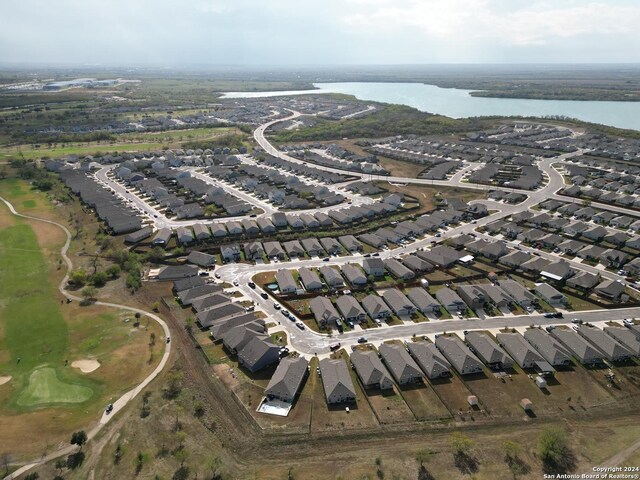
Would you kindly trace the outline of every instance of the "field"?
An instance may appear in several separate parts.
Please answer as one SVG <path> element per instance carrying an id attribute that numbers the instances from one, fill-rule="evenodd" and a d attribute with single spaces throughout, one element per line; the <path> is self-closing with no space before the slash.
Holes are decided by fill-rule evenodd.
<path id="1" fill-rule="evenodd" d="M 43 157 L 56 158 L 73 154 L 82 156 L 110 152 L 129 152 L 170 148 L 176 148 L 185 142 L 210 140 L 231 133 L 240 133 L 237 129 L 230 127 L 224 127 L 214 128 L 211 127 L 181 130 L 177 130 L 155 133 L 118 134 L 113 141 L 76 142 L 48 145 L 44 144 L 36 147 L 32 144 L 0 147 L 0 158 L 7 157 L 23 157 L 27 159 L 35 159 Z"/>
<path id="2" fill-rule="evenodd" d="M 66 439 L 71 431 L 89 427 L 98 418 L 104 406 L 134 386 L 154 368 L 162 353 L 161 330 L 157 324 L 144 317 L 136 322 L 131 313 L 117 309 L 63 302 L 56 288 L 65 270 L 59 265 L 59 249 L 65 238 L 58 227 L 13 217 L 3 203 L 0 213 L 0 376 L 10 377 L 9 381 L 0 386 L 0 445 L 15 458 L 31 457 Z M 12 201 L 18 210 L 27 210 L 31 214 L 54 218 L 56 214 L 45 195 L 31 190 L 25 181 L 3 180 L 0 184 L 0 194 Z M 91 360 L 99 362 L 100 367 L 88 374 L 70 365 L 76 360 Z"/>

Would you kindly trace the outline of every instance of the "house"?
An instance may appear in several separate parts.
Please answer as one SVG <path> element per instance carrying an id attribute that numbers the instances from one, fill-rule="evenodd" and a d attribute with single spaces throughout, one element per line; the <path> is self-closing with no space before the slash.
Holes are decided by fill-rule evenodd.
<path id="1" fill-rule="evenodd" d="M 190 276 L 174 281 L 173 288 L 173 292 L 178 295 L 190 289 L 203 286 L 207 284 L 207 282 L 205 278 L 197 276 Z"/>
<path id="2" fill-rule="evenodd" d="M 263 217 L 261 217 L 256 220 L 257 225 L 262 232 L 262 233 L 267 234 L 272 234 L 276 232 L 276 228 L 273 224 L 270 219 Z"/>
<path id="3" fill-rule="evenodd" d="M 577 358 L 582 364 L 589 364 L 602 363 L 603 355 L 594 348 L 585 340 L 572 329 L 558 327 L 553 329 L 550 333 L 554 338 Z"/>
<path id="4" fill-rule="evenodd" d="M 522 335 L 518 333 L 499 333 L 495 335 L 498 342 L 518 364 L 522 369 L 535 369 L 539 372 L 544 373 L 551 374 L 555 371 L 551 365 L 528 343 Z"/>
<path id="5" fill-rule="evenodd" d="M 150 237 L 153 232 L 153 227 L 147 226 L 130 234 L 125 237 L 125 243 L 130 244 L 135 244 L 140 242 Z"/>
<path id="6" fill-rule="evenodd" d="M 318 274 L 314 271 L 306 267 L 301 267 L 298 271 L 300 279 L 306 291 L 315 291 L 323 289 L 323 285 Z"/>
<path id="7" fill-rule="evenodd" d="M 595 226 L 588 229 L 582 233 L 582 236 L 596 242 L 602 240 L 608 232 L 607 229 L 601 226 Z"/>
<path id="8" fill-rule="evenodd" d="M 416 255 L 411 254 L 401 258 L 401 262 L 406 266 L 412 270 L 417 274 L 425 273 L 433 271 L 435 268 L 433 265 L 426 261 Z"/>
<path id="9" fill-rule="evenodd" d="M 347 251 L 352 252 L 360 252 L 364 249 L 362 243 L 357 240 L 354 235 L 346 235 L 338 237 L 338 241 L 342 244 Z"/>
<path id="10" fill-rule="evenodd" d="M 356 394 L 354 386 L 351 379 L 350 373 L 344 360 L 340 359 L 333 360 L 328 358 L 325 358 L 319 361 L 321 375 L 326 399 L 328 404 L 351 403 L 356 402 Z"/>
<path id="11" fill-rule="evenodd" d="M 359 266 L 351 264 L 347 264 L 342 266 L 342 273 L 352 286 L 361 286 L 367 284 L 367 278 L 364 273 Z"/>
<path id="12" fill-rule="evenodd" d="M 525 330 L 524 336 L 525 340 L 553 367 L 560 366 L 567 366 L 571 364 L 570 353 L 552 337 L 540 328 L 533 328 Z"/>
<path id="13" fill-rule="evenodd" d="M 620 268 L 629 261 L 629 256 L 625 253 L 618 250 L 612 249 L 606 249 L 598 259 L 600 263 L 606 267 L 615 269 Z"/>
<path id="14" fill-rule="evenodd" d="M 611 280 L 604 280 L 596 286 L 594 290 L 596 293 L 598 295 L 613 301 L 619 301 L 621 296 L 625 292 L 625 287 L 623 283 L 617 281 Z"/>
<path id="15" fill-rule="evenodd" d="M 386 241 L 382 238 L 375 234 L 371 233 L 365 233 L 357 237 L 360 241 L 377 249 L 381 249 L 386 245 Z"/>
<path id="16" fill-rule="evenodd" d="M 228 303 L 217 307 L 199 312 L 196 316 L 197 323 L 203 328 L 209 328 L 216 322 L 220 321 L 245 313 L 245 309 L 241 305 L 234 303 Z"/>
<path id="17" fill-rule="evenodd" d="M 384 343 L 379 346 L 379 351 L 385 364 L 388 368 L 394 378 L 399 385 L 404 385 L 422 382 L 423 374 L 420 368 L 402 345 L 394 344 Z"/>
<path id="18" fill-rule="evenodd" d="M 327 297 L 320 296 L 312 299 L 309 303 L 310 309 L 313 314 L 316 321 L 319 327 L 333 326 L 339 318 L 339 315 L 331 302 Z"/>
<path id="19" fill-rule="evenodd" d="M 238 262 L 241 258 L 241 253 L 239 245 L 235 244 L 230 245 L 225 245 L 220 248 L 221 254 L 223 261 L 228 262 Z"/>
<path id="20" fill-rule="evenodd" d="M 300 241 L 303 248 L 305 249 L 309 256 L 321 256 L 324 254 L 324 250 L 321 245 L 317 238 L 307 238 Z"/>
<path id="21" fill-rule="evenodd" d="M 207 284 L 196 286 L 183 290 L 177 294 L 181 304 L 186 306 L 191 305 L 192 301 L 204 297 L 218 293 L 224 291 L 220 285 Z"/>
<path id="22" fill-rule="evenodd" d="M 378 356 L 374 351 L 360 351 L 356 350 L 351 354 L 350 359 L 353 366 L 364 387 L 383 390 L 388 390 L 393 388 L 393 383 L 390 374 Z"/>
<path id="23" fill-rule="evenodd" d="M 194 237 L 193 232 L 190 228 L 184 227 L 178 227 L 176 231 L 177 241 L 183 245 L 188 245 L 194 241 Z"/>
<path id="24" fill-rule="evenodd" d="M 282 212 L 276 212 L 272 214 L 271 219 L 272 224 L 277 228 L 283 228 L 287 227 L 288 223 L 286 214 Z"/>
<path id="25" fill-rule="evenodd" d="M 365 258 L 363 262 L 363 269 L 367 275 L 379 277 L 384 276 L 385 272 L 385 263 L 379 258 Z"/>
<path id="26" fill-rule="evenodd" d="M 265 253 L 263 246 L 260 242 L 254 241 L 255 242 L 244 243 L 244 249 L 245 257 L 246 259 L 255 260 L 262 259 Z"/>
<path id="27" fill-rule="evenodd" d="M 297 285 L 295 280 L 293 276 L 289 270 L 283 269 L 279 269 L 276 273 L 275 277 L 280 293 L 285 294 L 289 294 L 296 293 L 297 289 Z"/>
<path id="28" fill-rule="evenodd" d="M 516 304 L 525 309 L 532 308 L 536 302 L 536 297 L 523 286 L 515 280 L 502 280 L 500 283 L 500 287 Z"/>
<path id="29" fill-rule="evenodd" d="M 459 252 L 449 247 L 443 245 L 439 245 L 428 251 L 417 252 L 417 256 L 439 268 L 448 268 L 457 262 L 461 256 Z"/>
<path id="30" fill-rule="evenodd" d="M 450 371 L 451 365 L 433 343 L 421 341 L 419 342 L 409 342 L 408 347 L 409 351 L 426 376 L 431 380 L 450 376 Z"/>
<path id="31" fill-rule="evenodd" d="M 282 244 L 287 254 L 291 258 L 303 258 L 305 254 L 305 251 L 301 244 L 299 240 L 290 240 L 292 241 L 287 241 Z"/>
<path id="32" fill-rule="evenodd" d="M 626 348 L 635 356 L 640 356 L 640 336 L 638 336 L 630 329 L 619 326 L 605 326 L 603 330 L 604 332 Z"/>
<path id="33" fill-rule="evenodd" d="M 331 228 L 333 225 L 333 220 L 325 213 L 321 212 L 317 212 L 313 214 L 315 218 L 319 223 L 320 227 L 325 228 Z"/>
<path id="34" fill-rule="evenodd" d="M 285 260 L 285 254 L 284 250 L 279 242 L 275 241 L 265 242 L 264 241 L 263 246 L 265 253 L 269 259 L 274 259 Z"/>
<path id="35" fill-rule="evenodd" d="M 602 330 L 598 328 L 581 325 L 576 330 L 578 334 L 583 338 L 594 348 L 601 353 L 604 357 L 610 361 L 614 361 L 618 362 L 627 360 L 632 357 L 632 353 L 628 349 Z"/>
<path id="36" fill-rule="evenodd" d="M 571 240 L 566 240 L 560 243 L 557 247 L 563 253 L 570 255 L 575 255 L 578 251 L 587 246 L 587 244 L 583 242 L 577 240 L 573 240 L 569 239 Z"/>
<path id="37" fill-rule="evenodd" d="M 474 310 L 478 309 L 483 308 L 486 301 L 485 293 L 476 285 L 458 285 L 457 292 L 461 299 L 470 307 Z"/>
<path id="38" fill-rule="evenodd" d="M 190 277 L 196 276 L 198 273 L 198 267 L 193 265 L 170 265 L 161 269 L 157 276 L 157 281 L 173 281 Z"/>
<path id="39" fill-rule="evenodd" d="M 415 278 L 415 273 L 410 269 L 397 260 L 392 258 L 384 260 L 384 265 L 386 268 L 395 278 L 403 280 L 410 280 Z"/>
<path id="40" fill-rule="evenodd" d="M 253 373 L 263 369 L 279 360 L 279 347 L 273 344 L 269 338 L 264 339 L 256 336 L 243 347 L 238 353 L 238 364 Z"/>
<path id="41" fill-rule="evenodd" d="M 371 294 L 361 300 L 362 305 L 368 314 L 372 319 L 382 319 L 387 318 L 391 315 L 391 311 L 387 305 L 378 295 Z"/>
<path id="42" fill-rule="evenodd" d="M 483 332 L 470 331 L 465 334 L 465 341 L 472 347 L 472 351 L 488 366 L 493 369 L 509 369 L 513 367 L 513 361 L 501 347 L 487 334 Z"/>
<path id="43" fill-rule="evenodd" d="M 245 218 L 241 220 L 241 224 L 243 228 L 246 235 L 253 236 L 257 235 L 260 233 L 260 229 L 258 225 L 255 220 Z"/>
<path id="44" fill-rule="evenodd" d="M 309 229 L 313 229 L 318 228 L 320 227 L 320 223 L 314 216 L 309 213 L 302 213 L 299 217 L 303 222 L 305 227 Z"/>
<path id="45" fill-rule="evenodd" d="M 338 241 L 331 237 L 324 237 L 319 240 L 323 248 L 331 255 L 336 255 L 342 253 L 342 247 Z"/>
<path id="46" fill-rule="evenodd" d="M 466 311 L 467 306 L 460 296 L 448 287 L 444 287 L 436 291 L 435 295 L 437 299 L 445 308 L 448 312 L 455 315 L 459 312 L 463 312 Z"/>
<path id="47" fill-rule="evenodd" d="M 582 249 L 577 252 L 576 256 L 586 260 L 597 261 L 607 249 L 594 245 L 588 245 Z"/>
<path id="48" fill-rule="evenodd" d="M 213 223 L 209 225 L 210 230 L 213 238 L 220 238 L 224 237 L 228 235 L 228 231 L 223 223 Z"/>
<path id="49" fill-rule="evenodd" d="M 575 274 L 575 270 L 571 268 L 568 262 L 562 260 L 560 261 L 551 263 L 544 268 L 541 272 L 541 276 L 557 281 L 565 280 Z"/>
<path id="50" fill-rule="evenodd" d="M 409 316 L 413 314 L 416 309 L 413 303 L 398 289 L 386 289 L 382 295 L 384 300 L 394 312 L 397 316 Z"/>
<path id="51" fill-rule="evenodd" d="M 187 257 L 188 262 L 199 266 L 208 268 L 216 264 L 216 256 L 197 251 L 191 251 Z"/>
<path id="52" fill-rule="evenodd" d="M 320 272 L 324 278 L 326 284 L 331 288 L 338 288 L 343 286 L 344 282 L 342 277 L 338 271 L 334 268 L 326 265 L 319 268 Z"/>
<path id="53" fill-rule="evenodd" d="M 419 287 L 415 287 L 407 290 L 407 296 L 417 308 L 420 311 L 424 314 L 430 314 L 428 313 L 436 314 L 440 313 L 440 309 L 441 305 L 423 288 Z"/>
<path id="54" fill-rule="evenodd" d="M 242 226 L 240 222 L 232 221 L 230 221 L 226 223 L 226 227 L 229 234 L 230 235 L 242 235 L 243 231 L 243 230 Z"/>
<path id="55" fill-rule="evenodd" d="M 502 290 L 499 286 L 490 284 L 482 284 L 476 286 L 484 293 L 485 303 L 490 303 L 494 305 L 499 308 L 503 308 L 508 307 L 512 302 L 513 304 L 513 299 Z"/>
<path id="56" fill-rule="evenodd" d="M 265 390 L 265 395 L 271 399 L 277 399 L 292 404 L 304 380 L 308 373 L 308 361 L 303 357 L 288 357 L 281 360 Z"/>
<path id="57" fill-rule="evenodd" d="M 366 320 L 366 313 L 362 307 L 354 297 L 349 295 L 341 295 L 336 300 L 336 305 L 342 316 L 347 321 L 360 323 Z"/>
<path id="58" fill-rule="evenodd" d="M 437 335 L 435 342 L 437 348 L 460 375 L 467 375 L 482 372 L 483 368 L 483 364 L 456 335 Z"/>
<path id="59" fill-rule="evenodd" d="M 518 268 L 524 263 L 531 259 L 531 255 L 525 252 L 516 250 L 498 259 L 498 263 L 514 268 Z"/>
<path id="60" fill-rule="evenodd" d="M 253 338 L 258 337 L 264 340 L 269 337 L 265 333 L 264 325 L 257 322 L 253 323 L 250 322 L 245 324 L 233 327 L 223 334 L 222 337 L 223 343 L 227 350 L 233 354 L 236 354 L 250 342 Z"/>
<path id="61" fill-rule="evenodd" d="M 568 236 L 573 237 L 577 237 L 590 228 L 588 224 L 580 221 L 576 221 L 562 228 L 563 233 Z"/>
<path id="62" fill-rule="evenodd" d="M 304 228 L 305 225 L 303 221 L 300 217 L 288 214 L 286 216 L 287 222 L 290 227 L 294 229 L 300 229 Z"/>
<path id="63" fill-rule="evenodd" d="M 535 290 L 538 295 L 544 300 L 552 306 L 565 306 L 568 302 L 565 296 L 553 287 L 546 283 L 541 283 L 536 285 Z"/>
<path id="64" fill-rule="evenodd" d="M 251 324 L 249 327 L 255 331 L 265 332 L 266 330 L 264 319 L 257 319 L 253 313 L 247 313 L 243 314 L 238 314 L 225 318 L 217 320 L 215 319 L 211 320 L 209 327 L 210 335 L 216 340 L 220 340 L 232 329 L 238 326 Z M 262 330 L 259 330 L 259 326 L 261 326 Z"/>
<path id="65" fill-rule="evenodd" d="M 615 232 L 610 232 L 604 237 L 603 241 L 612 244 L 619 246 L 625 245 L 625 244 L 630 237 L 623 232 L 613 231 Z"/>
<path id="66" fill-rule="evenodd" d="M 600 276 L 592 273 L 582 271 L 574 276 L 567 280 L 567 285 L 570 287 L 585 291 L 589 290 L 596 286 L 600 281 Z"/>

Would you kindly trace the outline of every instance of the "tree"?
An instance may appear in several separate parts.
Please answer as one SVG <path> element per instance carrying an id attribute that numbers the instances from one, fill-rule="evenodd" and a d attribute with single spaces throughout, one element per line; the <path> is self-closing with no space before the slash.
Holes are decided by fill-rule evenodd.
<path id="1" fill-rule="evenodd" d="M 188 452 L 184 447 L 181 448 L 175 452 L 174 457 L 180 462 L 180 466 L 182 467 L 186 461 L 188 457 Z M 179 432 L 182 433 L 184 432 Z"/>
<path id="2" fill-rule="evenodd" d="M 74 432 L 71 437 L 70 443 L 74 445 L 78 445 L 82 450 L 83 445 L 87 443 L 88 438 L 86 433 L 84 432 L 86 431 L 80 430 L 82 431 Z"/>
<path id="3" fill-rule="evenodd" d="M 520 450 L 520 446 L 516 443 L 512 441 L 508 440 L 502 443 L 502 448 L 505 454 L 505 457 L 507 461 L 517 458 L 519 454 Z"/>
<path id="4" fill-rule="evenodd" d="M 37 480 L 39 479 L 39 475 L 37 472 L 33 472 L 24 477 L 24 480 Z"/>
<path id="5" fill-rule="evenodd" d="M 420 465 L 421 467 L 425 464 L 423 463 L 428 463 L 433 455 L 433 452 L 432 452 L 428 450 L 420 449 L 422 450 L 417 451 L 415 456 L 416 460 Z"/>
<path id="6" fill-rule="evenodd" d="M 96 287 L 101 287 L 105 285 L 109 279 L 109 275 L 105 272 L 97 272 L 90 276 L 90 283 Z"/>
<path id="7" fill-rule="evenodd" d="M 69 284 L 76 287 L 81 287 L 85 285 L 87 281 L 87 273 L 83 269 L 79 269 L 71 272 L 69 276 Z"/>
<path id="8" fill-rule="evenodd" d="M 471 449 L 473 445 L 473 441 L 466 435 L 460 432 L 453 432 L 450 437 L 451 446 L 457 454 L 466 454 Z"/>
<path id="9" fill-rule="evenodd" d="M 106 273 L 110 279 L 114 279 L 118 278 L 121 272 L 121 269 L 119 265 L 114 264 L 110 266 L 106 269 Z"/>
<path id="10" fill-rule="evenodd" d="M 207 469 L 211 471 L 211 480 L 217 480 L 220 476 L 220 469 L 222 465 L 222 462 L 219 456 L 215 456 L 210 458 L 207 462 Z"/>
<path id="11" fill-rule="evenodd" d="M 136 477 L 140 473 L 142 469 L 147 458 L 147 455 L 142 453 L 143 452 L 139 451 L 135 459 L 135 471 Z"/>
<path id="12" fill-rule="evenodd" d="M 558 464 L 562 463 L 563 456 L 568 452 L 568 446 L 566 437 L 563 431 L 555 428 L 547 428 L 541 432 L 538 441 L 538 453 L 545 464 Z"/>
<path id="13" fill-rule="evenodd" d="M 61 475 L 63 470 L 66 468 L 66 461 L 62 458 L 58 458 L 55 463 L 55 467 L 58 471 L 58 474 Z"/>
<path id="14" fill-rule="evenodd" d="M 88 302 L 96 297 L 98 291 L 95 287 L 91 286 L 86 286 L 88 287 L 83 288 L 81 292 L 81 294 L 85 301 Z"/>

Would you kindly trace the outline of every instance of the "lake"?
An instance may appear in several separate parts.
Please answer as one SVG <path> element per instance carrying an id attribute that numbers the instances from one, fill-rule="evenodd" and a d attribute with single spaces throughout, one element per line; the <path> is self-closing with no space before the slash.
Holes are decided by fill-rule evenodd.
<path id="1" fill-rule="evenodd" d="M 352 95 L 361 100 L 407 105 L 422 111 L 440 114 L 455 118 L 482 116 L 564 116 L 601 124 L 630 129 L 640 130 L 640 102 L 591 101 L 515 99 L 476 97 L 470 95 L 471 90 L 453 89 L 418 83 L 391 83 L 346 82 L 342 83 L 316 83 L 317 90 L 285 91 L 275 92 L 231 92 L 224 94 L 223 98 L 253 98 L 307 94 L 339 93 Z"/>

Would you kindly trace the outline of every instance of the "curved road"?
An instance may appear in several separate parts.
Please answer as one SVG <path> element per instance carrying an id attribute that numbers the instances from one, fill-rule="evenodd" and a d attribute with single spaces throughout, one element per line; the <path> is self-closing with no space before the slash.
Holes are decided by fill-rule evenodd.
<path id="1" fill-rule="evenodd" d="M 157 367 L 137 386 L 124 394 L 113 403 L 113 411 L 108 415 L 104 413 L 95 427 L 87 433 L 89 441 L 122 409 L 142 391 L 164 368 L 168 360 L 171 350 L 171 343 L 165 343 L 165 351 Z M 51 224 L 63 230 L 66 236 L 66 240 L 60 252 L 67 266 L 67 271 L 58 287 L 59 290 L 66 298 L 81 302 L 83 299 L 70 293 L 65 289 L 73 264 L 67 253 L 72 238 L 69 230 L 63 225 L 50 220 L 19 213 L 9 201 L 0 196 L 0 200 L 5 204 L 13 215 L 27 219 Z M 76 451 L 78 447 L 70 445 L 23 466 L 11 474 L 5 477 L 5 480 L 14 479 L 34 467 L 64 455 L 67 455 Z M 166 338 L 170 337 L 170 330 L 165 321 L 153 313 L 125 305 L 105 302 L 94 302 L 98 305 L 126 310 L 148 316 L 160 324 L 163 329 Z"/>

